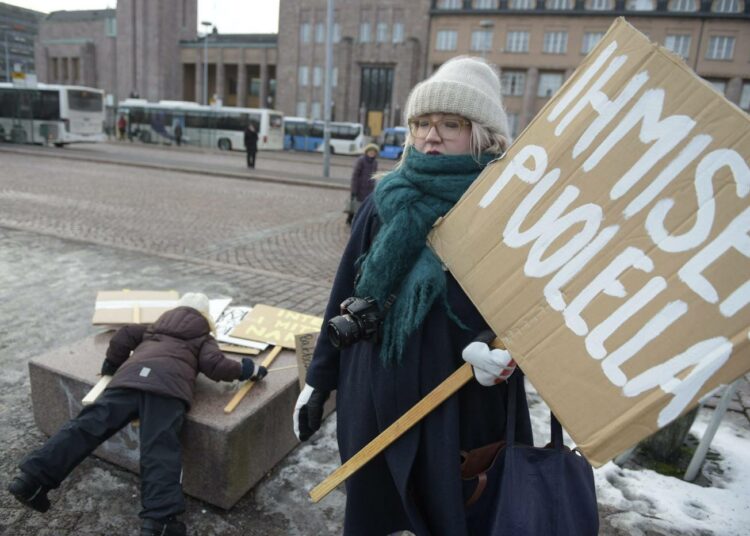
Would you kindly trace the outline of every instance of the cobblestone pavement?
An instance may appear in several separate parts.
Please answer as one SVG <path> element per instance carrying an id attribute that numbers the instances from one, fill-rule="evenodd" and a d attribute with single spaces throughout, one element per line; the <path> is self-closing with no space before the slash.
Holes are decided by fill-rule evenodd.
<path id="1" fill-rule="evenodd" d="M 231 295 L 238 304 L 267 303 L 314 314 L 323 311 L 336 265 L 349 231 L 340 212 L 347 195 L 346 191 L 162 171 L 51 157 L 30 159 L 26 151 L 10 152 L 0 147 L 0 298 L 3 326 L 0 335 L 0 430 L 3 451 L 0 464 L 0 536 L 137 535 L 138 477 L 93 457 L 87 460 L 51 495 L 54 509 L 44 516 L 20 507 L 4 490 L 19 458 L 45 440 L 33 422 L 27 362 L 33 356 L 99 331 L 89 323 L 96 290 L 123 288 L 201 290 L 211 295 Z M 338 465 L 334 419 L 329 419 L 314 440 L 297 448 L 228 513 L 191 498 L 184 518 L 194 534 L 204 536 L 341 534 L 344 497 L 338 489 L 318 505 L 311 504 L 305 492 Z M 745 382 L 732 408 L 749 416 L 750 390 Z M 618 513 L 602 510 L 602 535 L 626 536 L 607 525 L 607 517 Z"/>

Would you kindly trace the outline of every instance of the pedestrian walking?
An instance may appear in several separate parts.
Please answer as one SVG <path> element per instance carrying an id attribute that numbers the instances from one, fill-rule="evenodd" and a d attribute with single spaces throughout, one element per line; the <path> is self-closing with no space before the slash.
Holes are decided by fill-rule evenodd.
<path id="1" fill-rule="evenodd" d="M 196 375 L 201 371 L 214 381 L 227 381 L 263 378 L 267 372 L 264 367 L 255 366 L 251 359 L 243 358 L 241 363 L 223 356 L 211 334 L 215 327 L 208 313 L 208 299 L 204 294 L 188 293 L 183 296 L 177 307 L 165 313 L 152 325 L 130 325 L 120 328 L 111 339 L 101 371 L 102 375 L 115 375 L 99 398 L 66 424 L 39 449 L 28 455 L 19 465 L 20 470 L 7 489 L 22 503 L 40 512 L 46 512 L 50 506 L 47 491 L 57 488 L 73 469 L 102 443 L 133 420 L 140 419 L 141 536 L 169 535 L 181 536 L 186 534 L 186 525 L 175 518 L 186 509 L 181 485 L 182 465 L 179 435 L 185 416 L 192 402 Z"/>
<path id="2" fill-rule="evenodd" d="M 120 114 L 117 122 L 118 136 L 119 140 L 124 141 L 127 125 L 127 121 L 124 114 Z"/>
<path id="3" fill-rule="evenodd" d="M 356 160 L 351 179 L 350 194 L 350 200 L 346 211 L 347 215 L 346 223 L 351 224 L 353 218 L 362 203 L 372 192 L 374 188 L 373 175 L 377 172 L 378 166 L 377 156 L 379 153 L 379 147 L 373 143 L 369 143 L 364 150 L 364 154 Z"/>
<path id="4" fill-rule="evenodd" d="M 402 160 L 376 184 L 374 193 L 365 200 L 353 221 L 351 238 L 339 265 L 324 322 L 302 390 L 294 409 L 295 434 L 305 441 L 319 428 L 324 404 L 330 392 L 336 390 L 338 447 L 344 463 L 464 363 L 472 362 L 475 378 L 347 480 L 344 535 L 381 536 L 407 530 L 419 535 L 467 536 L 468 532 L 464 492 L 460 475 L 460 453 L 504 439 L 509 377 L 516 365 L 506 350 L 491 350 L 487 343 L 494 335 L 464 292 L 427 245 L 426 238 L 435 221 L 449 211 L 488 163 L 506 151 L 509 138 L 499 76 L 483 59 L 462 56 L 445 62 L 431 77 L 413 88 L 404 107 L 409 130 Z M 516 398 L 516 441 L 531 443 L 531 425 L 522 380 Z"/>
<path id="5" fill-rule="evenodd" d="M 247 154 L 247 166 L 254 169 L 257 150 L 258 136 L 256 129 L 253 123 L 249 123 L 244 134 L 244 143 Z"/>
<path id="6" fill-rule="evenodd" d="M 180 122 L 176 122 L 173 132 L 175 141 L 177 146 L 181 146 L 182 136 L 182 127 Z"/>

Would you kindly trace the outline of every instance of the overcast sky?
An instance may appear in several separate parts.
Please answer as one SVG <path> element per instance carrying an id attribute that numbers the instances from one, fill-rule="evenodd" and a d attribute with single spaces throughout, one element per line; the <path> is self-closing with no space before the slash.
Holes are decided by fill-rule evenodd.
<path id="1" fill-rule="evenodd" d="M 278 33 L 278 20 L 279 0 L 198 0 L 198 21 L 206 20 L 216 24 L 220 33 Z M 3 2 L 43 12 L 59 10 L 100 9 L 116 6 L 116 0 L 2 0 Z"/>

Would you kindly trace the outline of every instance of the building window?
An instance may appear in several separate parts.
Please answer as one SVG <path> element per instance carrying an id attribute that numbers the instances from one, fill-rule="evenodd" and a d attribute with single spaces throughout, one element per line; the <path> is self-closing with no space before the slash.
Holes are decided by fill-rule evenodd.
<path id="1" fill-rule="evenodd" d="M 298 82 L 300 86 L 304 87 L 308 85 L 309 81 L 308 66 L 300 66 L 298 70 Z"/>
<path id="2" fill-rule="evenodd" d="M 393 26 L 392 41 L 394 44 L 398 44 L 404 42 L 404 24 L 401 22 L 396 22 Z"/>
<path id="3" fill-rule="evenodd" d="M 53 58 L 51 59 L 52 65 L 52 78 L 55 82 L 59 80 L 58 59 L 59 58 Z M 7 68 L 9 66 L 6 66 L 6 70 Z"/>
<path id="4" fill-rule="evenodd" d="M 712 12 L 725 13 L 739 13 L 741 10 L 741 8 L 739 0 L 714 0 L 712 7 Z"/>
<path id="5" fill-rule="evenodd" d="M 462 0 L 439 0 L 437 5 L 438 9 L 458 10 L 462 8 Z"/>
<path id="6" fill-rule="evenodd" d="M 378 22 L 376 29 L 376 41 L 379 43 L 386 43 L 388 40 L 388 26 L 386 22 Z"/>
<path id="7" fill-rule="evenodd" d="M 79 68 L 80 62 L 79 58 L 75 57 L 71 59 L 71 81 L 76 82 L 80 81 L 80 72 Z"/>
<path id="8" fill-rule="evenodd" d="M 750 109 L 750 82 L 744 80 L 742 87 L 739 104 L 739 107 L 746 110 Z"/>
<path id="9" fill-rule="evenodd" d="M 535 0 L 509 0 L 508 5 L 509 9 L 514 10 L 531 10 L 535 9 Z"/>
<path id="10" fill-rule="evenodd" d="M 436 42 L 435 49 L 441 51 L 451 51 L 456 50 L 457 46 L 457 31 L 451 30 L 438 30 L 436 34 Z"/>
<path id="11" fill-rule="evenodd" d="M 514 139 L 518 133 L 519 113 L 507 113 L 508 127 L 510 136 Z"/>
<path id="12" fill-rule="evenodd" d="M 546 73 L 540 73 L 539 79 L 539 83 L 537 92 L 537 96 L 544 98 L 551 97 L 561 86 L 563 82 L 563 73 L 552 73 L 548 72 Z"/>
<path id="13" fill-rule="evenodd" d="M 568 10 L 572 9 L 573 5 L 572 0 L 546 0 L 545 7 L 550 10 Z"/>
<path id="14" fill-rule="evenodd" d="M 311 119 L 316 120 L 321 119 L 321 107 L 320 102 L 312 102 L 311 105 Z"/>
<path id="15" fill-rule="evenodd" d="M 566 31 L 556 31 L 554 32 L 545 32 L 543 52 L 550 54 L 565 54 L 567 51 L 567 41 L 568 35 Z"/>
<path id="16" fill-rule="evenodd" d="M 604 36 L 604 32 L 585 32 L 583 36 L 581 51 L 582 54 L 588 54 L 594 47 L 602 38 Z"/>
<path id="17" fill-rule="evenodd" d="M 313 86 L 316 87 L 320 87 L 322 83 L 322 75 L 323 71 L 322 67 L 316 65 L 313 69 Z"/>
<path id="18" fill-rule="evenodd" d="M 471 51 L 490 51 L 492 48 L 492 30 L 476 30 L 472 32 L 471 45 Z"/>
<path id="19" fill-rule="evenodd" d="M 335 24 L 334 22 L 333 35 L 333 42 L 335 43 L 339 43 L 341 39 L 341 29 L 340 24 L 336 22 Z"/>
<path id="20" fill-rule="evenodd" d="M 301 43 L 309 43 L 311 38 L 311 24 L 306 22 L 300 25 L 300 39 Z"/>
<path id="21" fill-rule="evenodd" d="M 326 33 L 325 28 L 325 24 L 321 22 L 317 22 L 315 26 L 315 43 L 325 43 L 325 37 Z"/>
<path id="22" fill-rule="evenodd" d="M 507 96 L 522 96 L 525 88 L 525 71 L 512 71 L 510 70 L 501 72 L 501 79 L 502 95 Z"/>
<path id="23" fill-rule="evenodd" d="M 706 54 L 706 58 L 712 60 L 731 60 L 733 57 L 735 38 L 731 36 L 712 36 L 709 41 L 709 45 Z"/>
<path id="24" fill-rule="evenodd" d="M 681 56 L 682 58 L 687 59 L 689 55 L 691 40 L 691 36 L 686 34 L 682 34 L 667 35 L 665 39 L 664 46 L 669 50 Z"/>
<path id="25" fill-rule="evenodd" d="M 725 95 L 727 83 L 725 79 L 706 78 L 705 80 L 719 93 L 722 95 Z"/>
<path id="26" fill-rule="evenodd" d="M 528 53 L 529 45 L 529 31 L 511 31 L 507 33 L 506 44 L 506 52 L 513 53 Z"/>
<path id="27" fill-rule="evenodd" d="M 296 107 L 296 116 L 301 117 L 306 117 L 307 115 L 307 105 L 306 101 L 298 101 Z"/>
<path id="28" fill-rule="evenodd" d="M 476 9 L 496 9 L 497 5 L 496 0 L 473 0 L 473 7 Z"/>
<path id="29" fill-rule="evenodd" d="M 697 11 L 697 5 L 696 0 L 670 0 L 668 7 L 668 11 L 677 12 L 692 12 Z"/>
<path id="30" fill-rule="evenodd" d="M 626 10 L 631 11 L 654 11 L 654 0 L 626 0 Z"/>
<path id="31" fill-rule="evenodd" d="M 105 35 L 108 37 L 116 37 L 117 33 L 116 17 L 109 17 L 105 19 Z"/>
<path id="32" fill-rule="evenodd" d="M 337 87 L 338 77 L 338 67 L 333 67 L 332 70 L 332 77 L 331 86 L 333 87 Z"/>
<path id="33" fill-rule="evenodd" d="M 586 7 L 587 10 L 598 11 L 605 11 L 610 10 L 613 8 L 611 0 L 588 0 Z"/>
<path id="34" fill-rule="evenodd" d="M 362 22 L 360 25 L 359 39 L 361 43 L 369 43 L 371 38 L 370 35 L 370 22 Z"/>

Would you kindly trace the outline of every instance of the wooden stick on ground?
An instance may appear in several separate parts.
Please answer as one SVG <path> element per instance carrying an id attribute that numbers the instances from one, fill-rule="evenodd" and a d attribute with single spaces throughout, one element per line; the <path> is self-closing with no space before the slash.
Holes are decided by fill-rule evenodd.
<path id="1" fill-rule="evenodd" d="M 92 404 L 105 389 L 109 383 L 112 379 L 112 375 L 103 375 L 98 381 L 84 397 L 82 400 L 82 405 L 85 406 Z"/>
<path id="2" fill-rule="evenodd" d="M 224 413 L 231 413 L 252 388 L 256 382 L 252 380 L 248 380 L 245 384 L 243 384 L 224 409 Z M 282 346 L 274 346 L 274 347 L 261 365 L 268 369 L 283 348 Z"/>
<path id="3" fill-rule="evenodd" d="M 470 363 L 465 363 L 421 400 L 359 451 L 351 458 L 332 473 L 322 482 L 311 490 L 309 494 L 313 502 L 317 503 L 340 484 L 371 460 L 453 394 L 469 381 L 474 376 Z M 495 348 L 504 348 L 499 339 L 495 339 L 490 345 Z"/>

